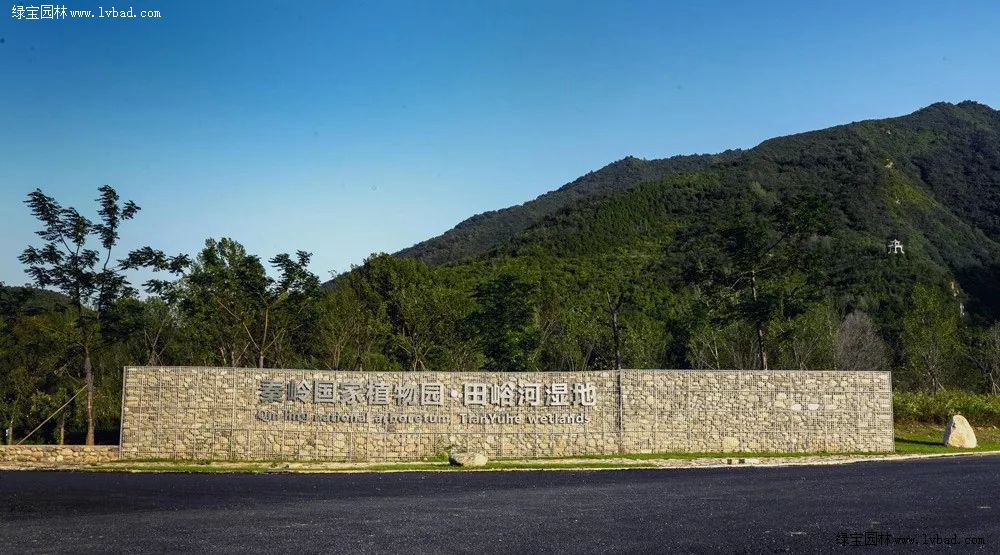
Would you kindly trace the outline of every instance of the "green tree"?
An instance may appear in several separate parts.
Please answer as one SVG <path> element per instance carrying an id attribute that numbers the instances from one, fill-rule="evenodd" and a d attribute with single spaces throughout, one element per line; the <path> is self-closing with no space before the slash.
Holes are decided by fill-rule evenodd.
<path id="1" fill-rule="evenodd" d="M 833 369 L 835 365 L 836 342 L 839 322 L 839 316 L 828 303 L 819 303 L 810 307 L 804 312 L 793 318 L 787 318 L 783 321 L 772 324 L 778 331 L 781 367 L 802 370 L 814 370 Z"/>
<path id="2" fill-rule="evenodd" d="M 382 336 L 381 346 L 390 356 L 390 363 L 393 367 L 416 371 L 436 367 L 463 369 L 468 365 L 475 365 L 476 355 L 462 341 L 459 332 L 462 321 L 472 308 L 467 295 L 454 289 L 438 274 L 422 263 L 412 259 L 379 254 L 368 258 L 364 265 L 354 270 L 348 280 L 367 312 L 365 319 L 369 322 L 385 322 L 389 328 Z"/>
<path id="3" fill-rule="evenodd" d="M 477 286 L 474 295 L 478 307 L 469 317 L 470 328 L 487 359 L 486 366 L 488 370 L 505 372 L 538 370 L 541 341 L 541 333 L 537 319 L 538 286 L 510 273 L 502 273 L 497 277 Z"/>
<path id="4" fill-rule="evenodd" d="M 149 280 L 147 289 L 179 304 L 188 325 L 197 329 L 196 334 L 209 348 L 211 355 L 227 365 L 266 367 L 269 361 L 277 364 L 289 349 L 288 345 L 302 329 L 315 325 L 316 310 L 321 293 L 318 278 L 307 269 L 312 254 L 299 250 L 295 255 L 279 254 L 268 260 L 278 277 L 271 277 L 259 257 L 247 253 L 243 245 L 227 237 L 217 241 L 209 238 L 194 261 L 185 255 L 167 257 L 162 252 L 147 248 L 131 253 L 128 262 L 130 267 L 148 267 L 180 276 L 180 280 Z"/>
<path id="5" fill-rule="evenodd" d="M 161 297 L 151 297 L 144 300 L 129 298 L 121 299 L 110 312 L 106 326 L 107 335 L 113 336 L 114 340 L 128 350 L 130 360 L 150 366 L 157 366 L 167 364 L 183 333 L 180 311 Z"/>
<path id="6" fill-rule="evenodd" d="M 982 374 L 990 393 L 994 395 L 1000 395 L 1000 320 L 987 328 L 979 330 L 972 339 L 972 344 L 967 354 Z"/>
<path id="7" fill-rule="evenodd" d="M 99 220 L 96 224 L 73 208 L 64 208 L 53 198 L 45 195 L 40 189 L 30 193 L 26 202 L 32 213 L 42 224 L 42 229 L 36 233 L 44 241 L 41 247 L 28 246 L 18 259 L 27 266 L 26 271 L 38 287 L 54 287 L 69 297 L 75 311 L 77 332 L 74 343 L 82 355 L 82 369 L 87 389 L 86 410 L 87 431 L 85 444 L 94 445 L 94 378 L 93 355 L 102 343 L 101 325 L 115 300 L 134 293 L 122 272 L 125 266 L 112 262 L 112 252 L 119 239 L 119 228 L 124 221 L 132 219 L 141 209 L 130 200 L 120 205 L 118 193 L 111 187 L 106 185 L 99 188 L 98 206 Z"/>
<path id="8" fill-rule="evenodd" d="M 914 380 L 931 390 L 942 390 L 954 378 L 956 358 L 960 345 L 958 308 L 940 288 L 919 284 L 913 287 L 909 307 L 903 319 L 902 341 L 905 360 Z"/>
<path id="9" fill-rule="evenodd" d="M 364 363 L 371 355 L 378 337 L 381 333 L 376 322 L 372 321 L 353 288 L 348 284 L 339 284 L 322 297 L 319 323 L 317 331 L 322 364 L 327 368 L 353 370 L 368 366 Z"/>
<path id="10" fill-rule="evenodd" d="M 66 388 L 80 389 L 79 377 L 75 381 L 67 370 L 78 354 L 66 346 L 74 345 L 67 337 L 75 337 L 78 332 L 73 314 L 66 311 L 48 311 L 35 314 L 19 313 L 0 318 L 0 385 L 0 414 L 7 430 L 7 441 L 12 443 L 19 425 L 31 426 L 52 414 L 51 410 L 39 418 L 35 418 L 42 411 L 62 406 L 69 399 Z M 62 411 L 58 420 L 62 429 L 66 412 Z"/>
<path id="11" fill-rule="evenodd" d="M 755 325 L 741 320 L 735 320 L 722 325 L 705 325 L 694 330 L 690 337 L 688 345 L 688 360 L 695 369 L 713 369 L 720 370 L 753 368 L 755 360 L 759 360 L 758 344 L 755 335 Z"/>
<path id="12" fill-rule="evenodd" d="M 822 204 L 814 198 L 790 199 L 778 205 L 773 195 L 754 181 L 748 201 L 739 207 L 732 218 L 733 223 L 722 230 L 723 259 L 719 267 L 709 270 L 713 288 L 727 298 L 732 311 L 721 315 L 726 319 L 737 318 L 753 323 L 756 343 L 757 367 L 765 370 L 769 368 L 768 346 L 771 341 L 770 330 L 771 323 L 797 317 L 821 298 L 820 291 L 811 285 L 822 282 L 820 261 L 824 254 L 814 239 L 824 226 L 821 216 L 823 211 Z"/>
<path id="13" fill-rule="evenodd" d="M 224 338 L 230 360 L 236 363 L 249 358 L 255 367 L 264 368 L 268 359 L 281 343 L 302 323 L 298 319 L 306 309 L 311 299 L 318 294 L 318 279 L 306 269 L 311 255 L 300 250 L 294 258 L 287 254 L 276 255 L 269 262 L 278 273 L 277 279 L 270 277 L 257 255 L 248 255 L 242 244 L 227 238 L 217 241 L 209 239 L 184 279 L 182 292 L 183 304 L 191 315 L 204 316 L 208 313 L 214 313 L 228 324 Z"/>
<path id="14" fill-rule="evenodd" d="M 580 371 L 592 368 L 596 363 L 605 340 L 604 313 L 600 298 L 590 291 L 566 282 L 559 283 L 547 275 L 541 281 L 538 316 L 541 351 L 540 360 L 543 368 L 564 371 Z"/>
<path id="15" fill-rule="evenodd" d="M 622 370 L 622 339 L 624 322 L 622 320 L 623 313 L 631 306 L 632 298 L 631 283 L 622 280 L 618 280 L 604 289 L 605 304 L 604 311 L 612 333 L 614 364 L 614 370 Z"/>

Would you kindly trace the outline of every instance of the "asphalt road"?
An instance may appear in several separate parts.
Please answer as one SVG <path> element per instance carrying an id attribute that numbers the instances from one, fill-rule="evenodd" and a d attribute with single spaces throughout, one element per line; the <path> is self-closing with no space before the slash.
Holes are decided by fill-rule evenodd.
<path id="1" fill-rule="evenodd" d="M 303 552 L 307 553 L 578 552 L 878 552 L 900 547 L 850 545 L 911 536 L 917 544 L 900 548 L 905 552 L 924 552 L 952 547 L 957 551 L 1000 552 L 1000 455 L 941 459 L 810 467 L 665 470 L 290 475 L 146 474 L 47 472 L 0 472 L 0 553 L 47 552 Z M 943 542 L 925 546 L 924 534 Z"/>

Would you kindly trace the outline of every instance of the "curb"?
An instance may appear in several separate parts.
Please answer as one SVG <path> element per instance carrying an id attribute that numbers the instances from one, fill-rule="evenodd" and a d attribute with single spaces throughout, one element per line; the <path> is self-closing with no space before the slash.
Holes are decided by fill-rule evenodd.
<path id="1" fill-rule="evenodd" d="M 263 467 L 253 470 L 206 466 L 204 471 L 149 469 L 140 467 L 110 466 L 106 463 L 82 465 L 53 465 L 49 464 L 29 465 L 0 465 L 0 471 L 66 471 L 89 472 L 155 473 L 224 474 L 228 473 L 283 474 L 395 473 L 404 472 L 506 472 L 529 471 L 594 471 L 617 470 L 671 470 L 721 468 L 774 468 L 800 466 L 827 466 L 874 462 L 892 462 L 960 457 L 995 456 L 1000 455 L 1000 451 L 969 452 L 841 457 L 835 456 L 805 460 L 798 458 L 773 458 L 738 457 L 703 459 L 640 459 L 631 464 L 617 459 L 590 459 L 585 462 L 561 463 L 557 461 L 550 461 L 554 466 L 540 464 L 536 467 L 510 468 L 465 468 L 443 465 L 439 468 L 418 468 L 374 469 L 362 467 L 314 468 Z M 533 461 L 503 461 L 531 465 Z M 606 464 L 609 466 L 587 466 L 590 464 Z"/>

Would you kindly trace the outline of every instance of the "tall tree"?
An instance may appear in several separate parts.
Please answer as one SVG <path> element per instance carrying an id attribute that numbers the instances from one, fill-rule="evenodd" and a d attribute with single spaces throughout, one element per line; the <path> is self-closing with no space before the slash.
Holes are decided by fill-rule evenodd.
<path id="1" fill-rule="evenodd" d="M 837 332 L 835 351 L 835 370 L 844 371 L 869 371 L 886 370 L 890 368 L 889 349 L 871 318 L 865 313 L 861 311 L 852 311 L 841 323 Z"/>
<path id="2" fill-rule="evenodd" d="M 44 241 L 40 247 L 28 246 L 18 259 L 27 266 L 26 271 L 38 287 L 54 287 L 69 297 L 76 314 L 77 335 L 76 344 L 82 355 L 82 369 L 87 388 L 86 411 L 87 430 L 86 445 L 93 445 L 95 429 L 94 414 L 94 379 L 93 356 L 101 341 L 101 323 L 116 300 L 133 292 L 122 272 L 123 266 L 112 262 L 112 251 L 118 245 L 121 222 L 132 219 L 140 209 L 132 200 L 120 205 L 118 193 L 109 185 L 99 187 L 98 207 L 99 220 L 95 223 L 71 207 L 64 208 L 53 198 L 44 194 L 40 189 L 30 193 L 25 202 L 43 227 L 35 233 Z"/>
<path id="3" fill-rule="evenodd" d="M 486 368 L 493 371 L 531 371 L 538 370 L 541 342 L 541 332 L 537 320 L 537 306 L 538 286 L 511 273 L 503 273 L 497 277 L 477 286 L 474 296 L 479 308 L 469 316 L 470 326 L 487 359 Z"/>
<path id="4" fill-rule="evenodd" d="M 613 295 L 608 291 L 605 292 L 606 302 L 606 306 L 605 310 L 612 330 L 614 357 L 614 370 L 622 370 L 621 337 L 621 312 L 627 301 L 625 293 L 619 290 Z"/>
<path id="5" fill-rule="evenodd" d="M 182 281 L 182 305 L 189 319 L 211 324 L 212 328 L 201 330 L 214 339 L 221 356 L 235 366 L 263 366 L 260 359 L 270 345 L 264 345 L 257 336 L 257 327 L 263 328 L 261 320 L 263 315 L 256 305 L 265 298 L 268 279 L 265 268 L 258 257 L 248 254 L 242 244 L 227 238 L 217 241 L 209 239 Z"/>
<path id="6" fill-rule="evenodd" d="M 828 303 L 819 303 L 809 308 L 802 314 L 775 324 L 779 330 L 781 362 L 783 368 L 792 368 L 800 370 L 811 370 L 832 369 L 835 365 L 836 341 L 839 317 Z"/>
<path id="7" fill-rule="evenodd" d="M 602 308 L 611 336 L 611 342 L 613 366 L 615 370 L 621 370 L 623 357 L 623 343 L 627 330 L 625 319 L 626 314 L 634 308 L 636 292 L 636 276 L 627 273 L 620 267 L 616 267 L 602 276 L 597 286 L 601 292 Z"/>
<path id="8" fill-rule="evenodd" d="M 360 361 L 364 360 L 369 343 L 365 339 L 370 328 L 366 312 L 353 288 L 345 284 L 338 284 L 333 290 L 325 294 L 321 301 L 321 315 L 317 331 L 320 347 L 322 364 L 330 369 L 357 369 Z"/>
<path id="9" fill-rule="evenodd" d="M 455 290 L 424 264 L 413 259 L 399 258 L 384 254 L 377 254 L 368 258 L 363 266 L 356 268 L 348 279 L 349 285 L 355 292 L 365 309 L 367 323 L 387 323 L 387 333 L 382 334 L 382 349 L 387 354 L 390 367 L 417 371 L 434 367 L 464 368 L 475 364 L 476 355 L 461 344 L 458 332 L 462 321 L 471 309 L 468 295 Z"/>
<path id="10" fill-rule="evenodd" d="M 903 329 L 902 338 L 904 355 L 908 367 L 917 381 L 929 390 L 942 390 L 952 377 L 960 343 L 959 332 L 959 315 L 958 308 L 940 288 L 917 284 L 912 291 L 910 305 L 903 319 Z"/>
<path id="11" fill-rule="evenodd" d="M 148 267 L 180 276 L 179 281 L 153 280 L 147 282 L 148 290 L 177 300 L 191 321 L 197 322 L 203 335 L 209 339 L 224 363 L 236 366 L 249 365 L 265 368 L 269 358 L 274 358 L 282 345 L 310 321 L 305 314 L 315 308 L 320 296 L 319 279 L 307 269 L 312 254 L 299 250 L 295 255 L 280 254 L 270 258 L 269 263 L 278 274 L 276 278 L 269 276 L 259 257 L 248 254 L 244 246 L 228 237 L 217 241 L 210 238 L 194 261 L 184 255 L 168 257 L 161 252 L 148 248 L 132 252 L 127 262 L 129 267 Z"/>
<path id="12" fill-rule="evenodd" d="M 1000 320 L 989 327 L 979 331 L 973 339 L 973 343 L 969 351 L 969 357 L 982 373 L 991 394 L 1000 396 Z"/>
<path id="13" fill-rule="evenodd" d="M 770 340 L 769 326 L 771 322 L 794 318 L 803 313 L 819 298 L 819 291 L 809 285 L 822 282 L 818 276 L 805 276 L 820 271 L 818 260 L 825 254 L 811 241 L 825 227 L 820 215 L 824 212 L 820 202 L 812 197 L 790 199 L 780 203 L 757 182 L 752 182 L 748 199 L 731 217 L 732 223 L 722 231 L 723 258 L 721 267 L 707 271 L 717 290 L 730 298 L 731 313 L 722 316 L 744 319 L 754 326 L 757 349 L 758 368 L 769 369 L 768 345 Z M 791 268 L 798 270 L 793 274 L 787 271 Z"/>
<path id="14" fill-rule="evenodd" d="M 108 335 L 119 344 L 127 347 L 133 360 L 146 365 L 155 366 L 166 364 L 169 357 L 168 352 L 175 346 L 182 331 L 178 308 L 168 303 L 166 299 L 161 297 L 151 297 L 144 300 L 132 298 L 123 299 L 116 304 L 108 319 L 106 327 Z"/>
<path id="15" fill-rule="evenodd" d="M 27 375 L 22 368 L 15 367 L 12 360 L 17 345 L 14 335 L 15 324 L 25 299 L 23 292 L 7 288 L 0 281 L 0 423 L 3 429 L 3 442 L 9 445 L 12 443 L 15 423 L 18 416 L 21 412 L 21 405 L 34 387 L 31 376 Z"/>

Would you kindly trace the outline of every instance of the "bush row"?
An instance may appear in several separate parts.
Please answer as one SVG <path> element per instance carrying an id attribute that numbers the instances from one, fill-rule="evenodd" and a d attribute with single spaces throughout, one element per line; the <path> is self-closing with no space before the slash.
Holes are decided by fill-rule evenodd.
<path id="1" fill-rule="evenodd" d="M 893 404 L 894 418 L 896 422 L 918 422 L 938 424 L 945 424 L 950 416 L 960 414 L 966 417 L 973 426 L 1000 426 L 1000 396 L 988 395 L 956 391 L 942 391 L 933 393 L 895 392 L 893 396 Z"/>

